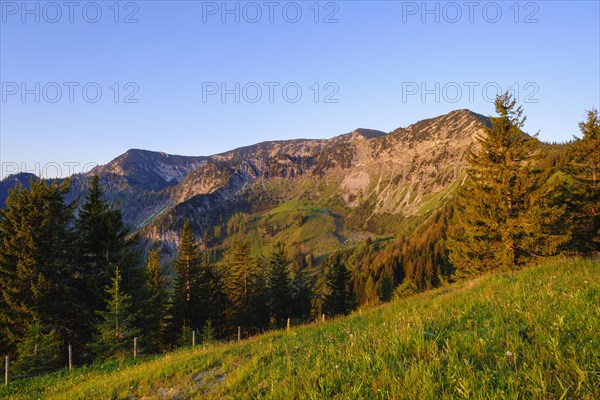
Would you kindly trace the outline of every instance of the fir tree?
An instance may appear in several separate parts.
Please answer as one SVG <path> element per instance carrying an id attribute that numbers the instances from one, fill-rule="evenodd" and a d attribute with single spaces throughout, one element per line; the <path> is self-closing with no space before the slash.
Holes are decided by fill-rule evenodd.
<path id="1" fill-rule="evenodd" d="M 600 120 L 597 109 L 589 110 L 587 120 L 578 124 L 583 137 L 576 139 L 572 146 L 572 155 L 567 170 L 575 182 L 571 185 L 570 210 L 574 217 L 573 247 L 580 252 L 589 254 L 600 251 Z"/>
<path id="2" fill-rule="evenodd" d="M 3 352 L 12 352 L 25 333 L 28 326 L 35 320 L 52 329 L 64 339 L 72 332 L 75 324 L 75 317 L 72 313 L 70 290 L 72 286 L 72 252 L 70 246 L 71 233 L 69 227 L 72 216 L 72 209 L 65 205 L 64 198 L 70 187 L 70 181 L 48 183 L 42 180 L 36 181 L 31 180 L 29 191 L 20 186 L 11 190 L 6 201 L 6 208 L 0 211 L 0 334 L 3 338 L 0 347 Z"/>
<path id="3" fill-rule="evenodd" d="M 185 326 L 195 330 L 202 327 L 204 320 L 203 316 L 207 311 L 206 309 L 207 305 L 203 298 L 203 293 L 205 290 L 206 279 L 201 274 L 201 259 L 198 245 L 197 245 L 190 221 L 186 220 L 183 226 L 181 233 L 180 243 L 177 256 L 174 263 L 174 269 L 176 273 L 174 284 L 174 288 L 172 310 L 172 323 L 175 331 L 180 331 Z"/>
<path id="4" fill-rule="evenodd" d="M 17 344 L 17 359 L 13 364 L 15 374 L 29 376 L 51 371 L 60 368 L 61 364 L 61 341 L 56 331 L 42 324 L 39 319 L 35 319 L 29 325 L 22 340 Z"/>
<path id="5" fill-rule="evenodd" d="M 340 253 L 335 253 L 327 258 L 324 264 L 325 274 L 325 284 L 326 288 L 323 307 L 323 312 L 328 315 L 348 314 L 354 307 L 354 297 L 351 288 L 351 275 L 345 265 L 342 261 Z"/>
<path id="6" fill-rule="evenodd" d="M 75 224 L 77 258 L 75 275 L 77 279 L 74 306 L 80 318 L 79 337 L 79 343 L 89 341 L 94 331 L 94 327 L 97 321 L 95 311 L 102 309 L 107 299 L 104 288 L 110 285 L 114 272 L 115 265 L 120 265 L 120 274 L 123 281 L 122 286 L 129 292 L 135 295 L 134 289 L 144 288 L 143 273 L 136 265 L 138 261 L 132 249 L 134 244 L 127 236 L 129 232 L 122 220 L 121 210 L 114 208 L 103 198 L 103 192 L 98 176 L 94 176 L 91 181 L 89 191 L 79 210 Z M 134 301 L 139 300 L 139 296 L 135 296 Z"/>
<path id="7" fill-rule="evenodd" d="M 461 274 L 465 275 L 491 269 L 503 269 L 521 265 L 534 255 L 549 253 L 553 250 L 549 236 L 540 231 L 540 224 L 535 222 L 536 214 L 540 209 L 535 209 L 532 202 L 538 183 L 538 172 L 536 166 L 539 159 L 539 152 L 536 139 L 523 133 L 521 129 L 525 120 L 522 107 L 516 107 L 516 103 L 508 93 L 497 98 L 495 104 L 498 117 L 491 117 L 491 127 L 485 129 L 484 134 L 477 138 L 479 148 L 478 152 L 469 152 L 467 157 L 470 165 L 467 171 L 468 177 L 459 195 L 458 207 L 450 233 L 449 244 L 451 260 Z M 418 276 L 412 280 L 420 281 Z"/>
<path id="8" fill-rule="evenodd" d="M 255 308 L 263 302 L 259 301 L 264 283 L 264 279 L 256 261 L 251 259 L 249 246 L 247 242 L 243 241 L 233 247 L 225 256 L 224 264 L 227 269 L 226 287 L 229 300 L 228 318 L 232 329 L 240 325 L 247 332 L 261 323 L 259 315 L 263 315 L 264 310 L 258 310 Z"/>
<path id="9" fill-rule="evenodd" d="M 288 261 L 283 244 L 277 242 L 275 249 L 270 256 L 269 261 L 269 277 L 268 281 L 270 300 L 270 313 L 275 322 L 275 325 L 279 327 L 284 326 L 290 314 L 290 307 L 292 303 L 292 296 L 289 272 L 287 265 Z"/>
<path id="10" fill-rule="evenodd" d="M 309 266 L 298 265 L 295 273 L 291 282 L 293 303 L 292 310 L 292 316 L 301 320 L 308 320 L 311 313 L 312 289 L 310 280 L 307 275 L 306 271 Z"/>
<path id="11" fill-rule="evenodd" d="M 135 319 L 135 315 L 131 308 L 131 297 L 123 292 L 122 285 L 122 278 L 119 267 L 115 267 L 113 276 L 110 285 L 105 288 L 107 300 L 104 310 L 96 312 L 101 319 L 96 326 L 96 333 L 90 347 L 95 354 L 102 358 L 109 358 L 117 356 L 123 356 L 132 352 L 133 338 L 138 336 L 140 332 L 133 324 Z"/>
<path id="12" fill-rule="evenodd" d="M 162 270 L 159 250 L 153 249 L 149 253 L 146 268 L 147 303 L 146 304 L 146 337 L 153 349 L 159 349 L 164 348 L 165 344 L 164 340 L 167 328 L 166 317 L 167 311 L 166 307 L 169 299 L 168 282 L 166 277 Z"/>

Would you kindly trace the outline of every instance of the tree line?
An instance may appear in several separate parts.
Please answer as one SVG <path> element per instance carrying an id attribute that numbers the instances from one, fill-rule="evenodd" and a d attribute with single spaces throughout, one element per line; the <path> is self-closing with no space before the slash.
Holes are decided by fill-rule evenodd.
<path id="1" fill-rule="evenodd" d="M 582 135 L 566 146 L 552 147 L 523 132 L 524 112 L 508 94 L 496 98 L 496 112 L 468 155 L 467 177 L 455 196 L 408 235 L 399 235 L 391 241 L 369 239 L 350 249 L 342 249 L 326 257 L 319 267 L 315 267 L 311 256 L 290 259 L 284 246 L 279 243 L 266 255 L 252 255 L 250 242 L 235 243 L 218 261 L 200 247 L 190 221 L 184 222 L 174 262 L 166 266 L 157 249 L 151 249 L 145 259 L 122 219 L 121 210 L 105 200 L 98 176 L 91 179 L 85 200 L 67 203 L 70 181 L 32 181 L 29 189 L 18 187 L 11 190 L 0 216 L 0 352 L 11 355 L 15 374 L 29 375 L 56 369 L 66 364 L 66 345 L 72 345 L 78 364 L 131 354 L 133 337 L 144 352 L 153 353 L 191 344 L 193 334 L 199 343 L 232 337 L 240 330 L 245 336 L 286 325 L 288 318 L 298 324 L 325 315 L 349 314 L 356 307 L 380 303 L 487 271 L 514 268 L 557 254 L 596 254 L 600 249 L 600 126 L 597 110 L 588 111 L 587 120 L 579 124 Z"/>

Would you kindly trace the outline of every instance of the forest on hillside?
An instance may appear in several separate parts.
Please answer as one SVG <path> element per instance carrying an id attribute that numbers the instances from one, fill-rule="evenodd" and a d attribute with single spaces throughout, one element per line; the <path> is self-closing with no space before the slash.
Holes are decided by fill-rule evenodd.
<path id="1" fill-rule="evenodd" d="M 491 271 L 515 269 L 560 254 L 589 256 L 600 252 L 600 121 L 597 110 L 591 110 L 579 125 L 582 136 L 565 145 L 550 145 L 523 133 L 524 111 L 508 93 L 495 99 L 496 113 L 468 157 L 469 166 L 464 183 L 449 200 L 426 216 L 426 220 L 409 233 L 401 233 L 391 239 L 369 238 L 331 253 L 316 268 L 313 254 L 304 255 L 278 242 L 265 254 L 257 254 L 248 240 L 241 240 L 220 252 L 206 246 L 210 237 L 200 243 L 190 221 L 183 225 L 176 257 L 167 266 L 156 248 L 143 255 L 135 237 L 124 224 L 119 206 L 108 201 L 97 176 L 92 179 L 87 197 L 81 202 L 66 202 L 70 181 L 31 181 L 28 188 L 21 186 L 12 189 L 0 214 L 0 318 L 0 353 L 9 355 L 15 376 L 30 376 L 58 369 L 67 364 L 67 345 L 72 347 L 76 364 L 131 355 L 134 337 L 140 352 L 150 355 L 193 343 L 205 343 L 249 335 L 321 318 L 347 314 L 357 307 L 371 306 Z M 218 227 L 219 235 L 232 235 L 246 222 L 240 213 Z"/>

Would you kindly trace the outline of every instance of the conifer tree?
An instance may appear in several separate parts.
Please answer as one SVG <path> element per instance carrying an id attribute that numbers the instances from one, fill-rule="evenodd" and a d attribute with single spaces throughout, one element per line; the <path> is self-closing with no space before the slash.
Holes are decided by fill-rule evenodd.
<path id="1" fill-rule="evenodd" d="M 64 198 L 70 187 L 70 181 L 48 183 L 43 180 L 36 181 L 31 180 L 29 190 L 19 187 L 11 190 L 6 201 L 6 208 L 0 211 L 0 333 L 2 337 L 0 347 L 3 352 L 12 352 L 25 333 L 28 326 L 35 320 L 52 329 L 64 339 L 73 329 L 74 321 L 69 290 L 72 285 L 72 253 L 69 242 L 72 237 L 69 228 L 72 216 L 72 209 L 65 205 Z"/>
<path id="2" fill-rule="evenodd" d="M 172 310 L 172 322 L 174 330 L 179 332 L 185 326 L 193 329 L 197 329 L 201 328 L 204 322 L 203 316 L 206 311 L 207 304 L 203 299 L 203 293 L 205 290 L 206 279 L 201 274 L 201 260 L 199 248 L 189 220 L 186 220 L 182 228 L 178 253 L 174 263 L 174 268 L 176 275 L 174 282 L 174 288 Z"/>
<path id="3" fill-rule="evenodd" d="M 75 230 L 76 238 L 75 245 L 77 258 L 76 263 L 76 293 L 74 297 L 74 306 L 80 319 L 79 334 L 79 342 L 85 343 L 89 341 L 94 331 L 97 320 L 96 310 L 102 310 L 107 300 L 105 288 L 111 284 L 111 280 L 115 273 L 114 269 L 117 264 L 120 268 L 120 275 L 123 281 L 121 285 L 132 295 L 136 295 L 133 299 L 137 303 L 140 299 L 134 289 L 144 288 L 143 271 L 137 266 L 138 260 L 133 250 L 133 243 L 127 236 L 129 232 L 122 220 L 121 210 L 113 207 L 103 198 L 103 192 L 98 176 L 94 176 L 91 180 L 89 191 L 79 209 L 75 223 Z"/>
<path id="4" fill-rule="evenodd" d="M 60 368 L 61 364 L 61 341 L 56 331 L 42 324 L 39 319 L 34 319 L 29 325 L 22 340 L 17 345 L 17 358 L 13 365 L 15 374 L 29 376 L 51 371 Z"/>
<path id="5" fill-rule="evenodd" d="M 153 249 L 149 253 L 146 268 L 147 303 L 146 304 L 146 338 L 154 350 L 164 348 L 164 340 L 166 332 L 166 322 L 167 304 L 169 300 L 168 283 L 167 278 L 162 270 L 159 250 Z"/>
<path id="6" fill-rule="evenodd" d="M 245 240 L 237 244 L 225 255 L 224 264 L 227 269 L 227 274 L 226 285 L 229 302 L 228 317 L 232 329 L 240 325 L 246 332 L 257 325 L 256 320 L 256 300 L 259 294 L 262 280 L 260 273 L 257 269 L 257 264 L 251 259 L 249 245 Z"/>
<path id="7" fill-rule="evenodd" d="M 354 307 L 354 297 L 351 288 L 351 274 L 346 267 L 342 260 L 339 252 L 328 257 L 324 263 L 325 277 L 325 283 L 326 289 L 324 297 L 323 312 L 328 315 L 333 315 L 348 314 Z"/>
<path id="8" fill-rule="evenodd" d="M 588 112 L 587 120 L 578 124 L 583 137 L 576 139 L 572 146 L 572 155 L 567 169 L 574 182 L 571 189 L 570 210 L 574 217 L 573 244 L 575 249 L 583 253 L 592 253 L 600 251 L 600 119 L 597 109 Z"/>
<path id="9" fill-rule="evenodd" d="M 279 327 L 284 326 L 290 314 L 292 301 L 292 297 L 290 277 L 288 267 L 288 261 L 283 244 L 278 242 L 269 259 L 269 277 L 268 281 L 270 300 L 270 313 L 275 322 L 275 325 Z"/>
<path id="10" fill-rule="evenodd" d="M 292 316 L 301 320 L 308 320 L 311 314 L 312 292 L 312 286 L 309 278 L 306 272 L 309 266 L 298 265 L 291 282 L 293 303 L 292 310 Z"/>
<path id="11" fill-rule="evenodd" d="M 131 296 L 123 292 L 122 285 L 122 278 L 119 266 L 114 268 L 114 275 L 111 280 L 111 284 L 105 288 L 107 298 L 105 308 L 101 311 L 96 311 L 101 320 L 96 324 L 96 332 L 94 336 L 94 340 L 90 345 L 91 350 L 98 356 L 102 358 L 109 358 L 131 354 L 132 348 L 133 338 L 140 335 L 140 330 L 133 325 L 136 317 L 132 309 Z"/>
<path id="12" fill-rule="evenodd" d="M 454 214 L 453 225 L 449 231 L 449 245 L 451 262 L 456 266 L 458 274 L 466 275 L 490 269 L 503 269 L 521 265 L 538 252 L 543 254 L 553 250 L 545 233 L 540 231 L 540 224 L 536 222 L 532 199 L 538 184 L 536 167 L 539 157 L 536 138 L 526 135 L 521 130 L 525 120 L 522 107 L 516 107 L 516 101 L 507 93 L 496 99 L 495 105 L 498 116 L 490 118 L 491 124 L 477 140 L 479 147 L 477 152 L 470 151 L 467 157 L 469 164 L 467 179 L 460 192 L 457 210 Z"/>

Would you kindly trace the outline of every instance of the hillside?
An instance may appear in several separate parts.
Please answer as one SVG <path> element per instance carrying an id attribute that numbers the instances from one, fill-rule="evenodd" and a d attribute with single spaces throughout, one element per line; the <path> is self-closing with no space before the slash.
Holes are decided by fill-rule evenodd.
<path id="1" fill-rule="evenodd" d="M 121 360 L 14 382 L 0 389 L 0 396 L 18 399 L 44 398 L 67 399 L 102 398 L 167 398 L 171 399 L 194 398 L 213 399 L 232 398 L 415 398 L 426 399 L 449 398 L 528 398 L 550 399 L 567 398 L 591 399 L 600 397 L 600 347 L 597 342 L 600 327 L 600 260 L 561 260 L 513 273 L 497 273 L 466 281 L 331 321 L 269 333 L 236 343 L 217 344 L 195 349 L 186 348 L 155 359 Z"/>

